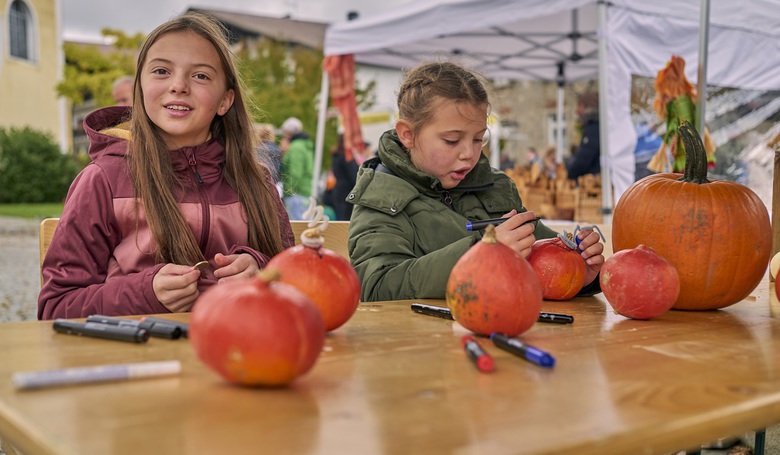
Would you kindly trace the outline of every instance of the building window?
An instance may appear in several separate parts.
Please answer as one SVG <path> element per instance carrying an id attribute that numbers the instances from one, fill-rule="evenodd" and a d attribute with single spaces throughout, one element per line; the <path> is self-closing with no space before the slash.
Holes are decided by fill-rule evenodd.
<path id="1" fill-rule="evenodd" d="M 10 6 L 9 15 L 9 34 L 10 56 L 26 60 L 33 60 L 34 40 L 34 25 L 32 15 L 28 6 L 21 0 L 13 0 Z"/>

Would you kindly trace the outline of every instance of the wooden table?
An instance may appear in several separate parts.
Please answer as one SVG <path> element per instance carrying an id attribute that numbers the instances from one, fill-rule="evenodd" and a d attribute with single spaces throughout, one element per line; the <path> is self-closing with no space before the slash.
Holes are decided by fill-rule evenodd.
<path id="1" fill-rule="evenodd" d="M 325 349 L 313 370 L 286 389 L 253 389 L 231 386 L 199 362 L 186 340 L 151 339 L 145 346 L 55 334 L 49 321 L 0 324 L 0 435 L 26 454 L 186 454 L 190 453 L 357 454 L 457 453 L 462 454 L 653 454 L 694 447 L 701 443 L 762 428 L 780 422 L 780 305 L 770 293 L 766 279 L 748 299 L 725 310 L 708 312 L 670 312 L 654 321 L 631 321 L 614 314 L 601 297 L 544 303 L 544 311 L 571 314 L 577 319 L 573 325 L 537 324 L 521 338 L 553 354 L 558 362 L 553 370 L 544 369 L 499 350 L 483 338 L 482 344 L 497 360 L 494 374 L 479 374 L 458 343 L 463 329 L 449 321 L 412 313 L 408 301 L 363 304 L 348 324 L 327 336 Z M 180 358 L 184 368 L 181 376 L 30 391 L 14 391 L 9 377 L 16 371 Z"/>

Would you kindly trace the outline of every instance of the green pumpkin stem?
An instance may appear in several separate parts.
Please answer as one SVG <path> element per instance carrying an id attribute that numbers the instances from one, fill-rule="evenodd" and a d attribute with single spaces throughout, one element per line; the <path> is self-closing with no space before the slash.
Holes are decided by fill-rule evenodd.
<path id="1" fill-rule="evenodd" d="M 700 136 L 694 126 L 687 121 L 683 121 L 678 128 L 678 136 L 683 143 L 686 155 L 686 162 L 684 174 L 678 181 L 689 182 L 699 184 L 710 183 L 707 178 L 708 168 L 706 152 Z"/>

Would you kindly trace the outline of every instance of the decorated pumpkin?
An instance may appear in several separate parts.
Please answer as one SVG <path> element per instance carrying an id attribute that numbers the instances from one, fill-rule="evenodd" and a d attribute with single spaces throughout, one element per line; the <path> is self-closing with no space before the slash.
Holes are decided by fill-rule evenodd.
<path id="1" fill-rule="evenodd" d="M 632 319 L 650 319 L 658 316 L 669 310 L 676 301 L 680 291 L 680 283 L 678 274 L 674 267 L 651 248 L 644 245 L 640 245 L 635 248 L 619 251 L 607 259 L 600 272 L 600 285 L 605 297 L 616 313 Z"/>
<path id="2" fill-rule="evenodd" d="M 584 283 L 586 272 L 586 263 L 578 251 L 576 243 L 570 238 L 570 234 L 559 234 L 557 238 L 535 242 L 532 247 L 531 252 L 527 259 L 537 275 L 542 291 L 543 298 L 549 300 L 567 300 L 572 298 L 581 290 Z"/>
<path id="3" fill-rule="evenodd" d="M 311 369 L 321 352 L 324 342 L 324 323 L 317 308 L 306 295 L 289 285 L 278 281 L 279 272 L 266 267 L 255 279 L 228 282 L 210 288 L 199 297 L 194 306 L 189 329 L 189 338 L 198 357 L 208 366 L 229 381 L 243 385 L 262 385 L 277 386 L 287 384 Z"/>
<path id="4" fill-rule="evenodd" d="M 651 175 L 633 184 L 621 197 L 615 209 L 612 228 L 613 248 L 615 252 L 643 244 L 650 247 L 672 264 L 679 274 L 681 289 L 673 308 L 685 310 L 705 310 L 722 308 L 741 301 L 758 285 L 766 270 L 772 246 L 771 228 L 767 209 L 755 193 L 743 185 L 733 182 L 708 179 L 706 155 L 699 135 L 690 123 L 684 121 L 678 130 L 688 156 L 684 175 L 666 173 Z"/>
<path id="5" fill-rule="evenodd" d="M 494 227 L 490 225 L 486 230 L 483 239 L 466 252 L 456 263 L 449 276 L 446 291 L 446 301 L 454 319 L 466 328 L 478 334 L 487 335 L 498 332 L 514 337 L 528 330 L 537 320 L 541 311 L 542 291 L 536 274 L 527 260 L 496 239 Z"/>
<path id="6" fill-rule="evenodd" d="M 322 234 L 323 228 L 312 228 L 304 231 L 301 235 L 302 244 L 286 249 L 272 258 L 267 266 L 277 268 L 282 274 L 281 281 L 295 287 L 308 296 L 321 312 L 327 332 L 333 330 L 347 322 L 357 309 L 360 297 L 360 282 L 356 272 L 349 262 L 339 254 L 322 246 L 324 241 Z"/>

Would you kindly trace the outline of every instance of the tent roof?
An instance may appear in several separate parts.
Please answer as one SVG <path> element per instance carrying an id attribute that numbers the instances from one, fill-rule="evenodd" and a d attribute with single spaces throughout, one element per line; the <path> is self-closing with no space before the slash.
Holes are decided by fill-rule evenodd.
<path id="1" fill-rule="evenodd" d="M 287 17 L 278 17 L 260 16 L 239 12 L 233 12 L 204 8 L 190 8 L 189 11 L 197 11 L 212 15 L 228 27 L 236 39 L 246 35 L 255 37 L 260 36 L 265 36 L 278 41 L 300 44 L 311 48 L 322 49 L 325 33 L 329 24 L 291 19 Z"/>
<path id="2" fill-rule="evenodd" d="M 435 0 L 409 3 L 386 13 L 353 21 L 335 24 L 327 30 L 325 42 L 325 54 L 330 55 L 354 53 L 358 63 L 400 68 L 414 65 L 421 60 L 455 56 L 466 65 L 477 68 L 489 78 L 557 80 L 559 62 L 565 62 L 565 79 L 571 80 L 596 78 L 598 70 L 597 55 L 597 5 L 591 0 L 541 0 L 525 1 L 520 8 L 516 0 Z"/>

